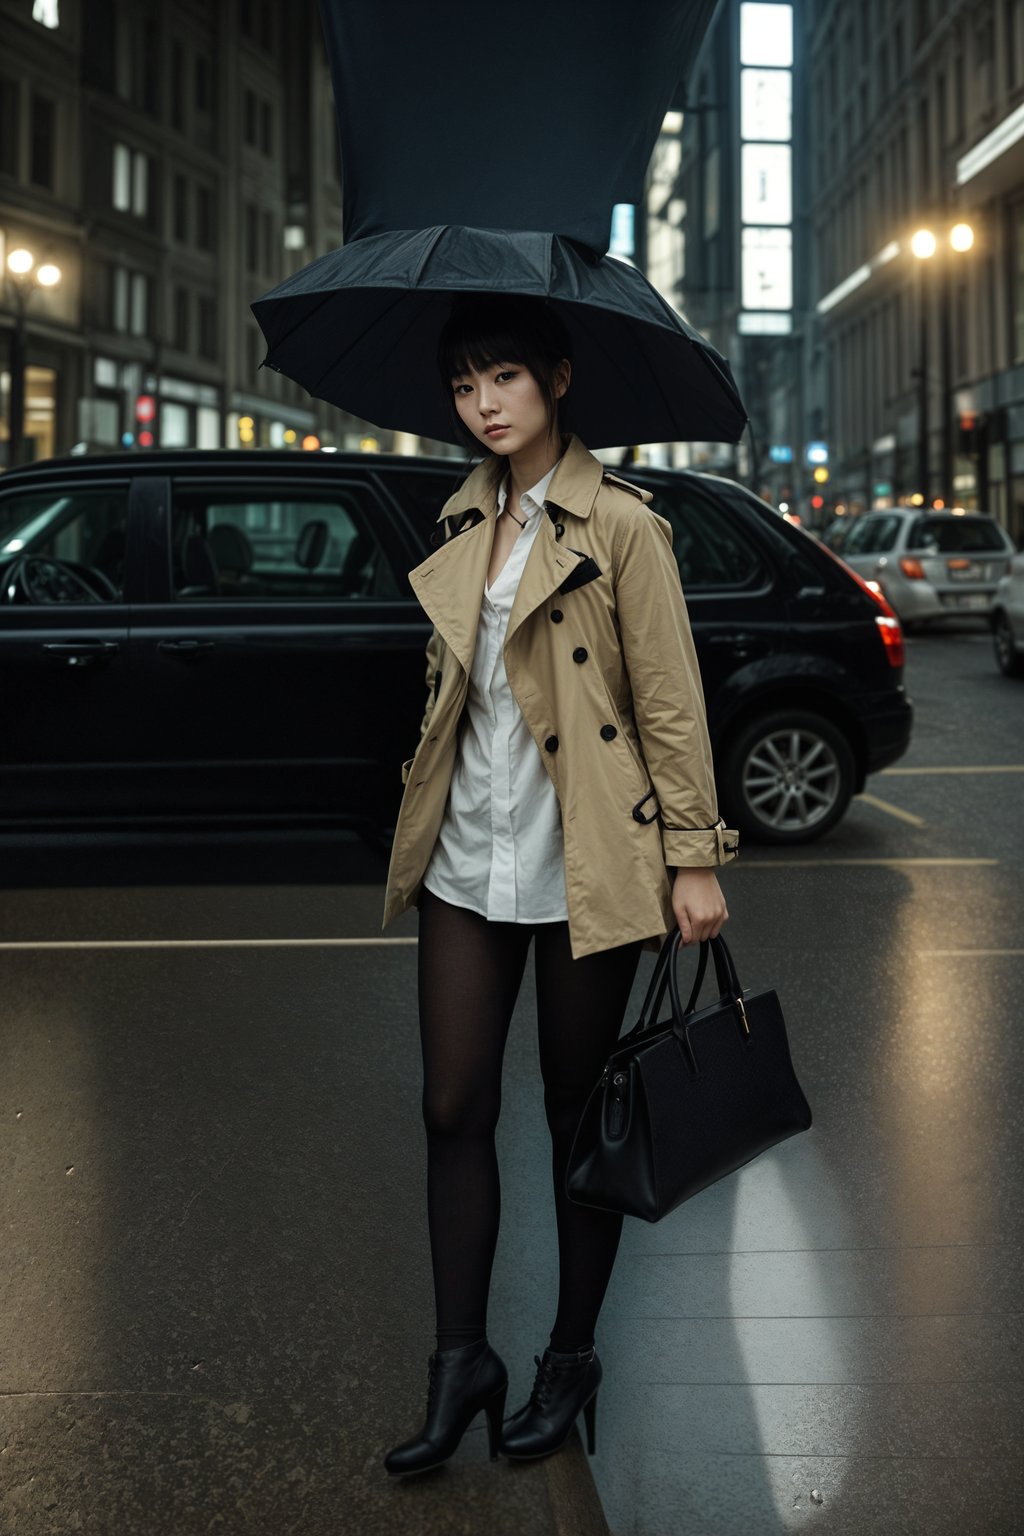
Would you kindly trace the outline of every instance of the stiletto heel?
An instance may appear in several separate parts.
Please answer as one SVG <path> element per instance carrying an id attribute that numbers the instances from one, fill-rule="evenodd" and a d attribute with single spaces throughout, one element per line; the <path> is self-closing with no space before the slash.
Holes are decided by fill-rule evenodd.
<path id="1" fill-rule="evenodd" d="M 587 1447 L 589 1456 L 595 1454 L 595 1421 L 597 1392 L 584 1404 L 584 1416 L 587 1435 Z"/>
<path id="2" fill-rule="evenodd" d="M 492 1460 L 499 1445 L 508 1374 L 502 1359 L 484 1338 L 470 1344 L 432 1353 L 428 1361 L 428 1386 L 426 1420 L 419 1434 L 391 1449 L 384 1458 L 384 1465 L 389 1474 L 398 1476 L 426 1471 L 439 1466 L 452 1456 L 469 1425 L 482 1408 L 487 1412 Z"/>
<path id="3" fill-rule="evenodd" d="M 547 1455 L 562 1448 L 566 1443 L 581 1409 L 585 1416 L 589 1454 L 594 1455 L 595 1438 L 596 1394 L 604 1373 L 595 1348 L 591 1347 L 572 1354 L 557 1354 L 546 1348 L 543 1356 L 533 1356 L 537 1369 L 533 1390 L 527 1403 L 505 1422 L 500 1449 L 511 1459 L 530 1459 Z"/>
<path id="4" fill-rule="evenodd" d="M 499 1459 L 505 1405 L 507 1396 L 508 1384 L 507 1379 L 504 1384 L 484 1406 L 487 1418 L 490 1460 L 495 1461 Z"/>

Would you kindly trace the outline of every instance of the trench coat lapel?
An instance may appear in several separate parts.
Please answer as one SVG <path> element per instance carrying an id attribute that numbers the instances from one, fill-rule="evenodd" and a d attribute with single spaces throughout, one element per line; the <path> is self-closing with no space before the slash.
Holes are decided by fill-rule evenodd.
<path id="1" fill-rule="evenodd" d="M 469 674 L 475 650 L 480 608 L 496 527 L 498 483 L 491 464 L 486 461 L 475 468 L 457 494 L 446 503 L 438 520 L 476 509 L 484 515 L 473 527 L 453 536 L 408 575 L 419 602 L 464 670 Z M 506 647 L 523 622 L 554 593 L 583 557 L 557 539 L 551 517 L 541 513 L 542 521 L 527 557 L 511 611 L 505 640 Z M 573 434 L 549 484 L 547 502 L 579 518 L 588 518 L 604 472 L 601 464 Z"/>

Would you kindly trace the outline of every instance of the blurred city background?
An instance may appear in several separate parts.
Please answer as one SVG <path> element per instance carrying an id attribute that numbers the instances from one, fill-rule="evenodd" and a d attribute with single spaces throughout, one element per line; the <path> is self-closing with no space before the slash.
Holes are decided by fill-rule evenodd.
<path id="1" fill-rule="evenodd" d="M 728 357 L 752 422 L 741 443 L 622 445 L 631 458 L 725 472 L 814 529 L 873 506 L 959 506 L 991 512 L 1019 545 L 1024 528 L 1024 16 L 1019 0 L 838 0 L 759 5 L 723 0 L 688 89 L 666 115 L 640 206 L 615 207 L 610 251 L 642 268 L 663 294 Z M 340 244 L 340 165 L 329 72 L 315 7 L 259 1 L 0 0 L 0 262 L 4 275 L 0 464 L 113 448 L 252 447 L 455 454 L 451 447 L 376 428 L 316 399 L 262 364 L 263 341 L 248 304 L 284 277 Z M 628 13 L 623 14 L 623 82 L 629 79 Z"/>

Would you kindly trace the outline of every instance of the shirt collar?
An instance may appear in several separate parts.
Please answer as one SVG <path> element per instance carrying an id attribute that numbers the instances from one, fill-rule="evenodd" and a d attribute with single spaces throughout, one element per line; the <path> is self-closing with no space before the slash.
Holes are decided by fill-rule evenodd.
<path id="1" fill-rule="evenodd" d="M 543 509 L 544 502 L 547 491 L 560 459 L 537 483 L 524 493 L 521 499 L 521 509 L 527 520 L 536 512 Z M 498 489 L 497 515 L 500 516 L 504 509 L 507 500 L 509 475 L 505 474 Z"/>

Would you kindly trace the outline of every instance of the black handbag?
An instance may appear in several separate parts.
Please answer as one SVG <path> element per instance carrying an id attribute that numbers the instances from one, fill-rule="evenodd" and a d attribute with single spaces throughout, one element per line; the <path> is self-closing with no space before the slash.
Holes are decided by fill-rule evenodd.
<path id="1" fill-rule="evenodd" d="M 721 936 L 701 943 L 697 973 L 686 1009 L 681 1008 L 676 963 L 681 934 L 677 928 L 664 940 L 636 1026 L 618 1041 L 584 1108 L 570 1152 L 565 1188 L 572 1201 L 657 1222 L 684 1201 L 779 1142 L 812 1126 L 812 1114 L 793 1069 L 782 1011 L 775 990 L 742 991 L 728 946 Z M 696 1010 L 711 948 L 719 992 L 718 1001 Z M 667 984 L 671 1000 L 671 1018 L 655 1024 Z"/>

